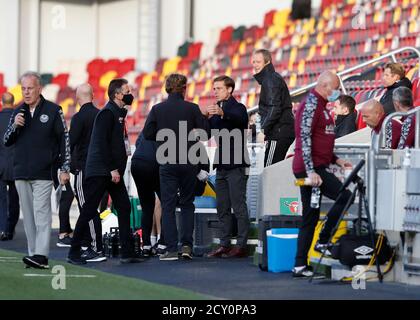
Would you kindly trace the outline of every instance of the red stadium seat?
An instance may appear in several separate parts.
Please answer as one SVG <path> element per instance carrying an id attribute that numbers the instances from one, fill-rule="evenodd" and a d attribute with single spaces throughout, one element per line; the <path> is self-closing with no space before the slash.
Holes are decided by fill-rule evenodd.
<path id="1" fill-rule="evenodd" d="M 225 44 L 230 42 L 231 40 L 232 42 L 232 37 L 234 29 L 232 26 L 229 26 L 221 30 L 219 40 L 219 44 Z"/>
<path id="2" fill-rule="evenodd" d="M 54 77 L 53 78 L 51 82 L 52 84 L 56 84 L 60 86 L 60 88 L 64 88 L 68 86 L 68 84 L 69 74 L 67 73 L 61 73 L 63 74 L 59 74 Z"/>
<path id="3" fill-rule="evenodd" d="M 90 76 L 91 75 L 95 75 L 97 76 L 102 74 L 103 72 L 104 65 L 105 63 L 103 59 L 97 58 L 88 63 L 87 68 L 88 69 L 86 69 Z"/>

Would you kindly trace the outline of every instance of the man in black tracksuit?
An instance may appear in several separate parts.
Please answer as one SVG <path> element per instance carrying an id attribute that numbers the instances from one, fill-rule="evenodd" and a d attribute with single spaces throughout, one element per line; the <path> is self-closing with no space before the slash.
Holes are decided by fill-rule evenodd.
<path id="1" fill-rule="evenodd" d="M 179 204 L 181 210 L 180 221 L 182 225 L 181 231 L 182 257 L 191 260 L 192 254 L 194 219 L 194 194 L 196 183 L 196 176 L 198 172 L 198 166 L 192 163 L 188 153 L 197 142 L 189 134 L 195 129 L 202 129 L 208 131 L 208 122 L 199 109 L 198 105 L 184 101 L 187 82 L 186 76 L 178 74 L 172 74 L 167 79 L 165 84 L 166 90 L 169 95 L 167 100 L 154 106 L 149 113 L 143 132 L 146 139 L 157 141 L 158 145 L 157 159 L 160 165 L 160 178 L 162 213 L 162 229 L 164 233 L 167 252 L 160 256 L 160 260 L 166 261 L 171 260 L 178 260 L 178 233 L 176 224 L 175 211 L 178 199 L 178 189 L 180 193 Z M 166 137 L 165 143 L 161 140 Z"/>
<path id="2" fill-rule="evenodd" d="M 95 119 L 100 110 L 93 105 L 93 92 L 92 87 L 88 84 L 83 84 L 78 87 L 76 91 L 76 98 L 78 103 L 81 107 L 79 111 L 72 117 L 70 129 L 71 165 L 71 172 L 75 175 L 74 186 L 75 194 L 78 204 L 79 212 L 82 212 L 82 208 L 86 200 L 85 192 L 83 188 L 84 177 L 86 170 L 86 164 L 89 146 Z M 89 248 L 81 255 L 89 262 L 105 261 L 105 258 L 98 249 L 98 244 L 102 242 L 102 231 L 99 215 L 96 215 L 89 223 L 89 231 L 85 236 L 85 241 L 84 245 Z"/>
<path id="3" fill-rule="evenodd" d="M 261 49 L 254 52 L 252 63 L 255 71 L 254 77 L 261 86 L 259 105 L 259 114 L 261 118 L 261 128 L 265 136 L 266 146 L 264 166 L 269 166 L 277 162 L 284 160 L 288 149 L 293 142 L 295 137 L 294 128 L 294 120 L 290 95 L 287 85 L 284 80 L 274 69 L 270 52 L 264 49 Z"/>
<path id="4" fill-rule="evenodd" d="M 248 210 L 246 200 L 246 196 L 248 176 L 247 167 L 249 167 L 249 157 L 248 153 L 246 131 L 248 127 L 248 117 L 246 107 L 235 99 L 232 95 L 235 86 L 235 82 L 230 78 L 226 76 L 221 76 L 214 79 L 213 84 L 214 91 L 218 104 L 208 107 L 210 127 L 221 131 L 215 137 L 218 147 L 215 157 L 215 162 L 214 167 L 217 168 L 216 184 L 217 206 L 217 211 L 221 227 L 220 247 L 214 251 L 208 254 L 208 257 L 221 257 L 236 258 L 247 257 L 247 243 L 249 227 L 249 223 Z M 236 246 L 231 248 L 230 243 L 230 239 L 232 227 L 232 209 L 236 218 L 238 233 Z"/>
<path id="5" fill-rule="evenodd" d="M 123 178 L 126 167 L 127 158 L 130 153 L 130 147 L 125 126 L 125 118 L 128 111 L 123 107 L 131 104 L 134 98 L 130 91 L 127 80 L 123 79 L 115 79 L 110 82 L 108 90 L 109 101 L 96 117 L 89 146 L 86 167 L 86 174 L 83 188 L 85 192 L 85 201 L 75 229 L 71 248 L 68 255 L 68 262 L 76 264 L 83 264 L 87 262 L 81 255 L 81 248 L 83 237 L 87 231 L 89 221 L 98 215 L 97 208 L 106 189 L 111 196 L 114 205 L 118 213 L 118 217 L 121 252 L 120 263 L 134 263 L 143 261 L 143 259 L 135 255 L 133 243 L 130 232 L 130 220 L 131 206 L 128 194 Z M 98 251 L 102 250 L 102 243 L 98 242 Z"/>

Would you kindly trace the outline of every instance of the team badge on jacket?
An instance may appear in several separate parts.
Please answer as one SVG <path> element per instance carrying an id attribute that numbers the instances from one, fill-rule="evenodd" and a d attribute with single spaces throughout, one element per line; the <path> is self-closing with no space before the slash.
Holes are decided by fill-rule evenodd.
<path id="1" fill-rule="evenodd" d="M 40 121 L 43 123 L 44 123 L 48 122 L 49 118 L 48 115 L 44 114 L 43 113 L 40 117 Z"/>

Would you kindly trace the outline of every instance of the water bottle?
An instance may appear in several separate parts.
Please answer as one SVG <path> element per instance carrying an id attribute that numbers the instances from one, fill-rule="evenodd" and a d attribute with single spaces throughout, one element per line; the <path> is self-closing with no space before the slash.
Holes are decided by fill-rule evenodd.
<path id="1" fill-rule="evenodd" d="M 313 187 L 312 190 L 311 198 L 311 202 L 310 204 L 311 208 L 318 209 L 320 206 L 320 200 L 321 192 L 319 187 Z"/>
<path id="2" fill-rule="evenodd" d="M 119 232 L 118 228 L 111 228 L 111 253 L 112 257 L 118 257 L 119 255 Z"/>
<path id="3" fill-rule="evenodd" d="M 135 231 L 134 236 L 134 252 L 137 256 L 138 255 L 141 253 L 141 241 L 140 236 L 137 231 L 136 233 Z"/>
<path id="4" fill-rule="evenodd" d="M 105 256 L 110 257 L 110 240 L 108 232 L 106 232 L 103 236 L 103 251 Z"/>

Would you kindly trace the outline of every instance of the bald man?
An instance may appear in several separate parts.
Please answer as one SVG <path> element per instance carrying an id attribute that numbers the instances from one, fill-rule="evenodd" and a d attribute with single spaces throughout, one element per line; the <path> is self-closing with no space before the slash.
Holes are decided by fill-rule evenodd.
<path id="1" fill-rule="evenodd" d="M 373 133 L 379 134 L 381 130 L 383 122 L 386 116 L 384 109 L 381 103 L 374 99 L 366 101 L 362 106 L 361 113 L 362 118 L 367 125 L 371 128 Z M 385 148 L 397 149 L 400 138 L 401 132 L 401 123 L 394 119 L 389 124 L 385 130 L 386 140 Z"/>
<path id="2" fill-rule="evenodd" d="M 329 172 L 328 168 L 330 164 L 336 164 L 342 167 L 352 167 L 351 163 L 337 158 L 333 152 L 335 136 L 334 129 L 334 121 L 326 107 L 328 102 L 335 102 L 340 96 L 339 86 L 340 82 L 338 77 L 334 72 L 326 71 L 321 74 L 315 87 L 297 109 L 295 121 L 295 130 L 296 138 L 295 155 L 293 161 L 293 171 L 296 178 L 304 178 L 309 177 L 311 184 L 300 187 L 302 206 L 302 224 L 299 232 L 297 252 L 293 272 L 293 277 L 310 277 L 314 274 L 307 265 L 308 255 L 320 213 L 320 196 L 324 195 L 333 200 L 337 200 L 328 213 L 326 221 L 320 234 L 319 240 L 315 246 L 315 250 L 329 255 L 328 241 L 351 194 L 350 190 L 344 190 L 339 198 L 338 192 L 343 185 L 334 174 Z M 311 195 L 317 195 L 318 199 L 311 199 Z"/>
<path id="3" fill-rule="evenodd" d="M 93 88 L 88 84 L 82 84 L 76 90 L 76 98 L 77 102 L 81 107 L 78 113 L 74 115 L 71 121 L 70 132 L 71 160 L 71 172 L 75 175 L 74 186 L 80 212 L 86 200 L 85 193 L 83 187 L 84 176 L 88 151 L 95 118 L 99 111 L 93 104 Z M 89 232 L 91 236 L 85 234 L 84 246 L 88 246 L 82 255 L 87 262 L 99 262 L 107 260 L 102 251 L 102 229 L 99 214 L 95 218 L 89 221 Z"/>
<path id="4" fill-rule="evenodd" d="M 264 168 L 285 159 L 286 154 L 289 147 L 293 142 L 295 137 L 293 127 L 294 119 L 290 94 L 286 83 L 280 74 L 275 71 L 272 61 L 271 52 L 263 48 L 255 51 L 252 57 L 252 63 L 254 71 L 254 78 L 261 86 L 261 90 L 259 100 L 259 108 L 258 112 L 261 117 L 261 128 L 265 136 L 266 143 L 265 147 Z"/>
<path id="5" fill-rule="evenodd" d="M 12 240 L 14 236 L 15 227 L 19 219 L 20 206 L 19 205 L 19 199 L 15 185 L 13 174 L 13 168 L 14 146 L 6 147 L 0 142 L 0 240 L 5 241 Z M 7 92 L 2 95 L 2 102 L 3 108 L 0 114 L 0 136 L 3 136 L 8 126 L 9 122 L 14 110 L 14 96 L 10 93 Z"/>

